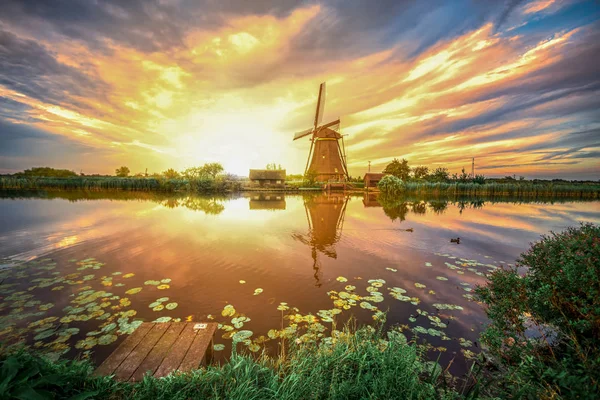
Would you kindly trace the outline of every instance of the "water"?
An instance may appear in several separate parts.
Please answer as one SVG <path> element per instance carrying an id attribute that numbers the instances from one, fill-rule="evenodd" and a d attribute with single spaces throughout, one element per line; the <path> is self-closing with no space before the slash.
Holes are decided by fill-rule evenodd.
<path id="1" fill-rule="evenodd" d="M 0 340 L 22 341 L 54 356 L 89 357 L 99 364 L 140 321 L 153 321 L 160 317 L 196 321 L 214 320 L 228 326 L 217 332 L 215 343 L 226 345 L 215 355 L 222 360 L 231 352 L 231 335 L 238 330 L 252 330 L 252 339 L 238 346 L 275 352 L 280 339 L 267 340 L 292 322 L 302 334 L 312 325 L 304 339 L 330 335 L 332 325 L 328 317 L 334 309 L 337 328 L 352 314 L 359 323 L 371 323 L 387 310 L 387 327 L 399 327 L 411 338 L 415 332 L 433 346 L 430 356 L 445 363 L 457 356 L 452 366 L 454 372 L 464 371 L 472 354 L 479 352 L 478 336 L 486 319 L 481 306 L 470 298 L 476 285 L 485 282 L 485 275 L 499 266 L 512 265 L 517 257 L 542 235 L 584 222 L 600 222 L 600 202 L 515 203 L 505 202 L 386 201 L 384 208 L 375 196 L 252 194 L 227 198 L 156 194 L 100 193 L 32 194 L 0 198 L 0 258 L 5 266 L 0 275 Z M 235 308 L 236 315 L 226 317 L 221 314 L 227 304 Z M 126 294 L 132 288 L 142 288 L 138 293 Z M 451 243 L 449 239 L 460 237 L 460 244 Z M 320 320 L 316 325 L 308 313 Z M 281 319 L 289 313 L 297 317 Z"/>

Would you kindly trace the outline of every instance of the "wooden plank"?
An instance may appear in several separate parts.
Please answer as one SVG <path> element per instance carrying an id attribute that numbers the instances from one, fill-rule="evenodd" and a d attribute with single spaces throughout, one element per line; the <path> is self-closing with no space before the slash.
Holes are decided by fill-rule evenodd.
<path id="1" fill-rule="evenodd" d="M 102 364 L 98 367 L 94 373 L 95 376 L 111 375 L 128 356 L 132 351 L 143 339 L 153 326 L 153 323 L 143 323 L 119 345 L 117 349 L 106 358 Z"/>
<path id="2" fill-rule="evenodd" d="M 196 336 L 197 332 L 193 329 L 194 323 L 186 323 L 181 333 L 160 365 L 154 374 L 155 377 L 163 377 L 176 370 L 177 370 L 183 360 Z"/>
<path id="3" fill-rule="evenodd" d="M 152 375 L 161 364 L 166 355 L 172 347 L 173 344 L 179 336 L 186 324 L 187 323 L 171 323 L 170 326 L 163 335 L 137 369 L 129 380 L 136 381 L 142 380 L 145 374 L 150 371 Z"/>
<path id="4" fill-rule="evenodd" d="M 125 381 L 129 379 L 143 361 L 171 324 L 169 323 L 159 323 L 154 324 L 141 343 L 133 349 L 129 355 L 119 366 L 115 371 L 116 379 Z"/>
<path id="5" fill-rule="evenodd" d="M 179 371 L 186 372 L 198 368 L 200 364 L 204 361 L 208 347 L 212 345 L 213 336 L 217 328 L 217 323 L 194 323 L 194 328 L 197 332 L 196 336 L 181 364 L 178 369 Z"/>

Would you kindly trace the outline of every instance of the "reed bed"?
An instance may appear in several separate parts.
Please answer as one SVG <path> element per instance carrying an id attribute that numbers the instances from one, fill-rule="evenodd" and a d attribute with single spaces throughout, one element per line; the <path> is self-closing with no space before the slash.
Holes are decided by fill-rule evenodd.
<path id="1" fill-rule="evenodd" d="M 430 195 L 444 197 L 466 196 L 473 197 L 501 197 L 524 198 L 579 198 L 596 199 L 600 197 L 600 185 L 590 184 L 556 184 L 550 183 L 546 184 L 532 183 L 488 183 L 484 184 L 468 183 L 443 183 L 421 182 L 406 182 L 400 192 L 409 195 Z"/>
<path id="2" fill-rule="evenodd" d="M 42 189 L 65 190 L 109 191 L 114 190 L 137 191 L 161 191 L 165 192 L 182 191 L 207 192 L 222 192 L 239 190 L 241 186 L 240 182 L 217 179 L 173 179 L 147 178 L 91 177 L 46 178 L 0 177 L 0 190 L 37 190 Z"/>

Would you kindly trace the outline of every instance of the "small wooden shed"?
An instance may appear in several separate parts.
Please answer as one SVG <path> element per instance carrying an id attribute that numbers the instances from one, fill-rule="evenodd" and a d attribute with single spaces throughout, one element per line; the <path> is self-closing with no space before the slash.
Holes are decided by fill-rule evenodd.
<path id="1" fill-rule="evenodd" d="M 257 186 L 264 187 L 285 187 L 286 170 L 264 170 L 250 169 L 249 174 L 249 178 L 252 183 Z"/>
<path id="2" fill-rule="evenodd" d="M 382 178 L 389 174 L 383 173 L 370 173 L 370 172 L 365 174 L 363 181 L 364 181 L 364 186 L 365 188 L 372 187 L 377 187 L 377 185 Z"/>

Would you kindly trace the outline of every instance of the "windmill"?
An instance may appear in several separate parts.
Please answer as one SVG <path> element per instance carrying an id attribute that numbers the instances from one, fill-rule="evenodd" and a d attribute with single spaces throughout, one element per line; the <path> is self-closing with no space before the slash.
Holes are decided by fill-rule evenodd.
<path id="1" fill-rule="evenodd" d="M 310 135 L 310 147 L 307 162 L 305 169 L 305 173 L 311 170 L 316 172 L 318 181 L 342 181 L 348 178 L 348 174 L 343 136 L 335 130 L 339 128 L 340 122 L 339 118 L 334 121 L 319 126 L 323 118 L 326 90 L 325 81 L 320 86 L 314 121 L 314 126 L 306 130 L 296 133 L 293 140 L 297 140 Z"/>

